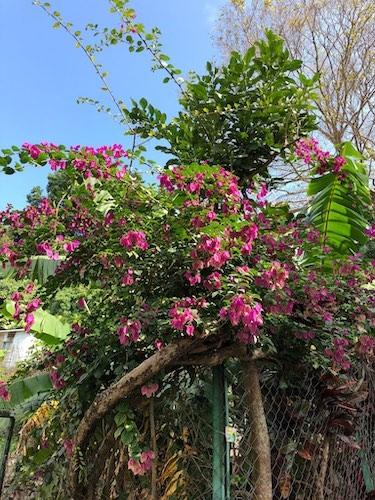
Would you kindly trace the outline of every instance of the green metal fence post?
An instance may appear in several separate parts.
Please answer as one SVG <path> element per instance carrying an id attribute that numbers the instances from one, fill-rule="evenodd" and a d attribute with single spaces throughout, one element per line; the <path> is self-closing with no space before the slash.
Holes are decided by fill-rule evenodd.
<path id="1" fill-rule="evenodd" d="M 213 433 L 213 465 L 212 488 L 213 492 L 212 497 L 213 500 L 229 500 L 230 496 L 229 458 L 229 446 L 226 440 L 225 432 L 228 421 L 227 386 L 226 381 L 224 364 L 213 368 L 213 406 L 212 411 Z"/>

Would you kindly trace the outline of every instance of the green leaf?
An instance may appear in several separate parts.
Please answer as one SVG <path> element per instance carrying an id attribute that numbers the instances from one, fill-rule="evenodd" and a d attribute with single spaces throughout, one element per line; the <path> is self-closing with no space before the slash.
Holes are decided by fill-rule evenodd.
<path id="1" fill-rule="evenodd" d="M 94 202 L 96 205 L 97 210 L 104 215 L 105 215 L 116 206 L 115 200 L 114 199 L 110 193 L 106 190 L 101 190 L 96 192 L 94 198 Z"/>
<path id="2" fill-rule="evenodd" d="M 57 268 L 61 261 L 62 260 L 50 260 L 47 256 L 42 255 L 36 256 L 31 257 L 31 279 L 38 281 L 41 285 L 47 282 L 48 277 L 54 275 Z"/>
<path id="3" fill-rule="evenodd" d="M 318 177 L 314 177 L 310 182 L 307 192 L 312 198 L 308 211 L 308 220 L 321 232 L 321 245 L 330 247 L 335 251 L 333 256 L 324 256 L 324 266 L 334 256 L 357 252 L 366 241 L 365 229 L 369 222 L 369 208 L 371 204 L 370 190 L 368 184 L 368 178 L 365 167 L 362 162 L 363 157 L 351 143 L 344 143 L 341 152 L 346 161 L 342 171 L 345 175 L 345 180 L 334 173 L 326 173 Z M 308 256 L 306 262 L 314 258 L 323 258 L 323 253 L 320 255 Z"/>
<path id="4" fill-rule="evenodd" d="M 48 393 L 52 388 L 52 384 L 48 374 L 44 373 L 11 382 L 8 387 L 9 392 L 11 397 L 9 402 L 1 402 L 0 407 L 9 409 L 10 408 L 14 408 L 35 396 L 39 394 Z"/>
<path id="5" fill-rule="evenodd" d="M 34 317 L 35 321 L 31 328 L 31 333 L 37 338 L 43 341 L 48 345 L 55 345 L 59 344 L 66 339 L 70 331 L 70 326 L 59 319 L 57 317 L 42 309 L 38 309 L 38 310 L 34 312 Z"/>

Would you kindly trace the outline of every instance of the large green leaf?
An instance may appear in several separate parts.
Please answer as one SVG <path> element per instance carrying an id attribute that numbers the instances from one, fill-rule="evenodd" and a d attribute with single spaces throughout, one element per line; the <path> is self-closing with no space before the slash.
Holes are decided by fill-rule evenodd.
<path id="1" fill-rule="evenodd" d="M 31 327 L 31 333 L 37 338 L 49 345 L 55 345 L 59 344 L 66 339 L 70 331 L 70 327 L 69 324 L 62 322 L 59 318 L 40 308 L 33 313 L 35 321 Z M 8 300 L 4 302 L 1 312 L 5 318 L 12 319 L 15 309 L 13 301 Z"/>
<path id="2" fill-rule="evenodd" d="M 47 256 L 39 255 L 31 257 L 31 279 L 37 281 L 41 284 L 43 284 L 47 281 L 48 277 L 54 275 L 59 264 L 60 264 L 61 260 L 50 260 Z"/>
<path id="3" fill-rule="evenodd" d="M 35 321 L 31 328 L 31 331 L 34 336 L 49 345 L 55 345 L 60 343 L 67 338 L 70 331 L 70 327 L 68 323 L 63 323 L 60 319 L 46 311 L 42 309 L 38 309 L 34 314 Z"/>
<path id="4" fill-rule="evenodd" d="M 351 143 L 344 143 L 341 153 L 346 162 L 342 170 L 346 177 L 344 181 L 335 173 L 326 173 L 320 176 L 312 178 L 308 187 L 308 193 L 312 198 L 308 211 L 308 217 L 311 223 L 320 230 L 322 247 L 327 246 L 334 250 L 334 256 L 347 254 L 356 252 L 366 241 L 365 229 L 369 222 L 369 216 L 371 204 L 368 175 L 361 155 Z"/>
<path id="5" fill-rule="evenodd" d="M 105 215 L 111 210 L 115 208 L 116 204 L 114 199 L 110 193 L 106 190 L 100 190 L 95 192 L 94 201 L 96 205 L 97 210 Z"/>
<path id="6" fill-rule="evenodd" d="M 10 395 L 10 402 L 2 401 L 0 403 L 0 409 L 13 409 L 24 403 L 34 397 L 48 393 L 52 388 L 52 384 L 49 375 L 44 373 L 17 380 L 9 384 L 8 388 Z"/>

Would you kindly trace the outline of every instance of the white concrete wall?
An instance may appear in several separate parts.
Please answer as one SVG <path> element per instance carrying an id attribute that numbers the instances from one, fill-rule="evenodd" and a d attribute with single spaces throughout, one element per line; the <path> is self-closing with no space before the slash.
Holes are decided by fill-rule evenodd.
<path id="1" fill-rule="evenodd" d="M 25 332 L 16 332 L 12 342 L 10 346 L 7 350 L 6 355 L 4 361 L 4 366 L 9 369 L 15 367 L 16 363 L 23 360 L 27 357 L 30 347 L 34 344 L 35 338 L 31 335 Z"/>

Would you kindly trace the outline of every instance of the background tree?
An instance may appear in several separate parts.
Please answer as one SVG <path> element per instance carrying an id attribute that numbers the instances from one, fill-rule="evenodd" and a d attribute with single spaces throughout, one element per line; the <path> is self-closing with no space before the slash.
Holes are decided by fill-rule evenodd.
<path id="1" fill-rule="evenodd" d="M 265 39 L 252 44 L 244 54 L 233 53 L 227 64 L 221 67 L 208 62 L 206 75 L 193 74 L 182 90 L 180 99 L 181 111 L 168 124 L 166 115 L 143 99 L 126 112 L 132 127 L 131 133 L 136 133 L 145 139 L 151 136 L 164 142 L 156 147 L 171 157 L 167 164 L 184 164 L 191 161 L 206 162 L 220 165 L 235 172 L 246 185 L 256 173 L 268 178 L 270 166 L 279 158 L 283 158 L 299 137 L 309 134 L 316 126 L 316 119 L 312 111 L 312 100 L 315 83 L 314 78 L 309 79 L 300 72 L 301 62 L 292 58 L 286 49 L 281 38 L 268 29 Z"/>
<path id="2" fill-rule="evenodd" d="M 31 205 L 31 206 L 38 207 L 39 204 L 43 196 L 42 189 L 40 186 L 34 186 L 26 197 L 26 199 L 27 203 Z"/>
<path id="3" fill-rule="evenodd" d="M 326 139 L 335 145 L 347 140 L 353 141 L 358 149 L 371 159 L 375 159 L 375 68 L 373 63 L 375 47 L 375 4 L 370 0 L 339 0 L 332 2 L 325 0 L 276 0 L 272 1 L 262 0 L 244 1 L 232 0 L 222 8 L 217 23 L 215 38 L 224 55 L 233 50 L 245 52 L 252 43 L 261 36 L 264 28 L 271 28 L 285 39 L 288 48 L 293 56 L 302 60 L 304 72 L 311 75 L 319 72 L 318 94 L 315 102 L 319 111 L 320 121 L 319 130 Z"/>

